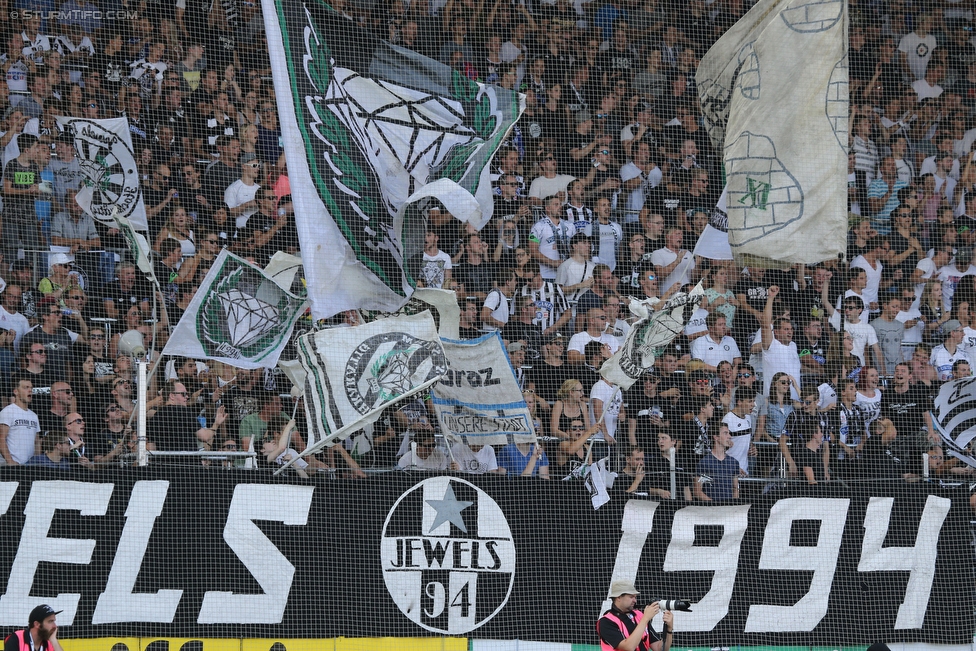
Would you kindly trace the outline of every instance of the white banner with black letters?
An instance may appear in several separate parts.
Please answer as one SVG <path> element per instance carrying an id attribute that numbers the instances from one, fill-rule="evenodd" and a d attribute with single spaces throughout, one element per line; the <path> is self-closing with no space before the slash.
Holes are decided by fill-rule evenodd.
<path id="1" fill-rule="evenodd" d="M 499 333 L 494 332 L 472 340 L 442 340 L 449 365 L 448 372 L 432 389 L 432 402 L 443 432 L 452 441 L 462 440 L 471 445 L 504 445 L 508 443 L 530 443 L 536 440 L 531 415 L 523 397 Z"/>

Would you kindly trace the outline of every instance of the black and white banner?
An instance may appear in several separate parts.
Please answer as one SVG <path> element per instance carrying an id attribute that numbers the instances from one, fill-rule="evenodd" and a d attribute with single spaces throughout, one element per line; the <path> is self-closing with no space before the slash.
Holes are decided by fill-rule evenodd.
<path id="1" fill-rule="evenodd" d="M 680 647 L 783 644 L 808 646 L 865 644 L 875 642 L 972 643 L 973 567 L 967 492 L 925 484 L 870 483 L 860 488 L 778 494 L 761 502 L 706 506 L 623 498 L 619 493 L 597 512 L 577 486 L 529 479 L 399 473 L 362 481 L 311 481 L 293 485 L 253 471 L 162 469 L 77 475 L 19 469 L 0 470 L 0 567 L 6 579 L 0 597 L 0 627 L 23 627 L 31 607 L 46 602 L 58 610 L 61 638 L 150 635 L 177 637 L 424 637 L 433 635 L 596 644 L 594 627 L 613 579 L 635 580 L 642 604 L 656 598 L 683 598 L 693 602 L 693 613 L 676 613 L 676 642 Z"/>

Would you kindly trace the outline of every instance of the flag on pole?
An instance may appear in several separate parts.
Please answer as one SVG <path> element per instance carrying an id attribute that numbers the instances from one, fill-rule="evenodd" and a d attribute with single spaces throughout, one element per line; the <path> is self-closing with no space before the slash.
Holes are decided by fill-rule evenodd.
<path id="1" fill-rule="evenodd" d="M 416 314 L 426 310 L 430 311 L 442 339 L 459 339 L 459 329 L 460 311 L 454 291 L 435 288 L 417 288 L 407 302 L 401 309 L 394 313 L 364 311 L 363 315 L 366 320 L 370 321 L 395 315 Z"/>
<path id="2" fill-rule="evenodd" d="M 727 194 L 728 237 L 735 260 L 741 263 L 762 265 L 769 260 L 784 263 L 813 263 L 835 258 L 846 250 L 848 117 L 847 0 L 759 0 L 703 57 L 696 75 L 701 106 L 711 142 L 723 155 Z"/>
<path id="3" fill-rule="evenodd" d="M 520 95 L 503 88 L 478 84 L 448 66 L 380 40 L 334 10 L 322 0 L 303 3 L 262 0 L 285 153 L 294 201 L 304 209 L 295 214 L 313 315 L 318 320 L 348 309 L 396 311 L 410 296 L 417 282 L 406 261 L 417 257 L 422 246 L 423 210 L 433 200 L 423 194 L 426 186 L 437 183 L 435 198 L 459 220 L 472 220 L 479 229 L 492 215 L 489 162 L 522 109 Z"/>
<path id="4" fill-rule="evenodd" d="M 57 121 L 62 130 L 74 138 L 74 145 L 84 178 L 82 187 L 76 196 L 77 203 L 97 220 L 113 227 L 116 216 L 126 219 L 138 230 L 147 231 L 148 225 L 141 187 L 141 180 L 132 145 L 127 118 L 97 119 L 57 117 Z"/>
<path id="5" fill-rule="evenodd" d="M 704 296 L 704 291 L 700 282 L 690 293 L 678 292 L 659 307 L 660 299 L 631 300 L 629 309 L 638 319 L 631 328 L 617 352 L 600 367 L 600 374 L 605 380 L 620 387 L 623 392 L 627 390 L 653 365 L 656 351 L 666 346 L 683 331 L 693 312 Z"/>
<path id="6" fill-rule="evenodd" d="M 729 244 L 728 231 L 728 218 L 726 207 L 728 192 L 724 189 L 709 219 L 694 248 L 693 255 L 715 260 L 733 260 L 733 255 Z"/>
<path id="7" fill-rule="evenodd" d="M 935 401 L 932 416 L 933 424 L 939 432 L 946 447 L 946 452 L 972 466 L 976 467 L 976 462 L 971 445 L 976 436 L 976 378 L 970 378 L 949 381 L 943 384 Z"/>
<path id="8" fill-rule="evenodd" d="M 128 246 L 130 254 L 135 261 L 140 271 L 148 276 L 158 290 L 158 284 L 151 261 L 151 248 L 145 236 L 137 231 L 131 222 L 124 217 L 116 215 L 114 219 L 116 227 L 120 230 Z"/>
<path id="9" fill-rule="evenodd" d="M 535 443 L 536 438 L 531 415 L 517 381 L 500 334 L 494 331 L 474 340 L 442 341 L 449 364 L 445 377 L 433 387 L 431 399 L 439 424 L 449 442 L 461 441 L 477 445 L 505 445 L 509 443 Z"/>
<path id="10" fill-rule="evenodd" d="M 414 315 L 395 316 L 374 321 L 360 326 L 331 328 L 297 337 L 298 358 L 306 372 L 305 405 L 309 440 L 303 455 L 311 454 L 376 420 L 385 408 L 394 402 L 426 390 L 447 372 L 447 360 L 429 311 Z"/>
<path id="11" fill-rule="evenodd" d="M 288 342 L 295 324 L 307 307 L 306 301 L 285 291 L 259 268 L 224 250 L 216 259 L 166 344 L 162 354 L 219 360 L 237 367 L 252 369 L 274 367 Z"/>

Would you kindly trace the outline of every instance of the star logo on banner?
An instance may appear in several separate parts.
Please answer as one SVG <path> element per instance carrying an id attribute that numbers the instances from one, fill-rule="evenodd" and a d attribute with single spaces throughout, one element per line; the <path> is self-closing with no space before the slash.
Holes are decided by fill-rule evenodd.
<path id="1" fill-rule="evenodd" d="M 439 500 L 425 500 L 427 504 L 436 510 L 436 516 L 430 528 L 430 531 L 436 530 L 438 526 L 446 522 L 453 524 L 459 528 L 462 532 L 467 533 L 467 530 L 460 512 L 471 506 L 474 502 L 458 501 L 449 482 L 443 499 Z"/>

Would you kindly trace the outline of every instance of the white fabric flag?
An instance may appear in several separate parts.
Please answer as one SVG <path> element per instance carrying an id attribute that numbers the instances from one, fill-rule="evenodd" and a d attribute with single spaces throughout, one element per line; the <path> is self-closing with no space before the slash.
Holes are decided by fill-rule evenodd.
<path id="1" fill-rule="evenodd" d="M 733 254 L 740 263 L 771 261 L 786 263 L 814 263 L 835 258 L 846 249 L 848 116 L 847 0 L 759 0 L 703 57 L 696 76 L 705 123 L 714 146 L 723 153 L 727 190 L 728 236 Z"/>
<path id="2" fill-rule="evenodd" d="M 292 284 L 297 273 L 302 267 L 302 257 L 289 254 L 282 251 L 276 251 L 264 269 L 265 274 L 271 278 L 281 287 L 287 291 L 291 291 Z"/>
<path id="3" fill-rule="evenodd" d="M 510 90 L 476 83 L 444 64 L 380 40 L 323 3 L 285 3 L 263 0 L 266 32 L 292 193 L 296 204 L 303 207 L 294 217 L 301 245 L 313 318 L 322 319 L 352 308 L 396 312 L 410 296 L 417 282 L 413 262 L 422 259 L 424 208 L 434 205 L 433 197 L 456 218 L 483 227 L 493 210 L 489 163 L 522 109 L 521 96 Z"/>
<path id="4" fill-rule="evenodd" d="M 470 445 L 504 445 L 510 443 L 528 443 L 536 441 L 532 418 L 519 386 L 499 333 L 493 332 L 474 340 L 442 341 L 450 366 L 443 379 L 434 386 L 431 398 L 438 421 L 449 443 L 463 441 Z"/>
<path id="5" fill-rule="evenodd" d="M 946 452 L 972 466 L 976 467 L 976 461 L 973 457 L 971 444 L 976 437 L 976 378 L 967 378 L 947 382 L 943 384 L 935 401 L 932 416 L 934 426 L 939 431 L 946 446 Z"/>
<path id="6" fill-rule="evenodd" d="M 626 391 L 653 365 L 656 351 L 670 344 L 682 331 L 705 293 L 700 282 L 690 293 L 678 292 L 661 306 L 659 299 L 631 300 L 629 309 L 638 319 L 631 328 L 617 352 L 600 367 L 600 374 L 608 382 Z"/>
<path id="7" fill-rule="evenodd" d="M 57 117 L 57 122 L 64 132 L 74 137 L 74 145 L 84 178 L 83 185 L 76 196 L 77 204 L 96 219 L 114 227 L 113 220 L 117 217 L 126 218 L 136 230 L 147 231 L 148 225 L 141 187 L 139 170 L 133 150 L 127 118 L 97 119 Z"/>
<path id="8" fill-rule="evenodd" d="M 590 495 L 593 508 L 597 510 L 611 500 L 608 490 L 612 488 L 618 473 L 611 472 L 608 467 L 609 462 L 609 458 L 603 458 L 588 466 L 584 485 Z"/>
<path id="9" fill-rule="evenodd" d="M 732 260 L 733 256 L 728 237 L 728 218 L 726 207 L 728 192 L 727 187 L 721 194 L 717 204 L 709 218 L 709 222 L 700 236 L 693 251 L 693 255 L 715 260 Z"/>
<path id="10" fill-rule="evenodd" d="M 396 316 L 353 327 L 337 327 L 297 337 L 298 358 L 306 372 L 305 408 L 308 425 L 308 445 L 303 454 L 307 455 L 348 435 L 379 418 L 383 410 L 394 402 L 423 391 L 447 373 L 447 361 L 431 314 L 426 311 L 416 315 Z"/>
<path id="11" fill-rule="evenodd" d="M 241 368 L 273 368 L 290 338 L 295 322 L 306 311 L 306 301 L 283 290 L 259 268 L 224 250 L 218 256 L 174 330 L 163 351 L 163 355 L 180 355 L 198 359 L 214 359 Z"/>
<path id="12" fill-rule="evenodd" d="M 417 288 L 403 307 L 395 313 L 363 311 L 364 318 L 369 321 L 396 315 L 415 314 L 426 310 L 430 311 L 438 328 L 439 336 L 444 339 L 459 339 L 459 327 L 460 311 L 455 292 L 436 288 Z"/>

